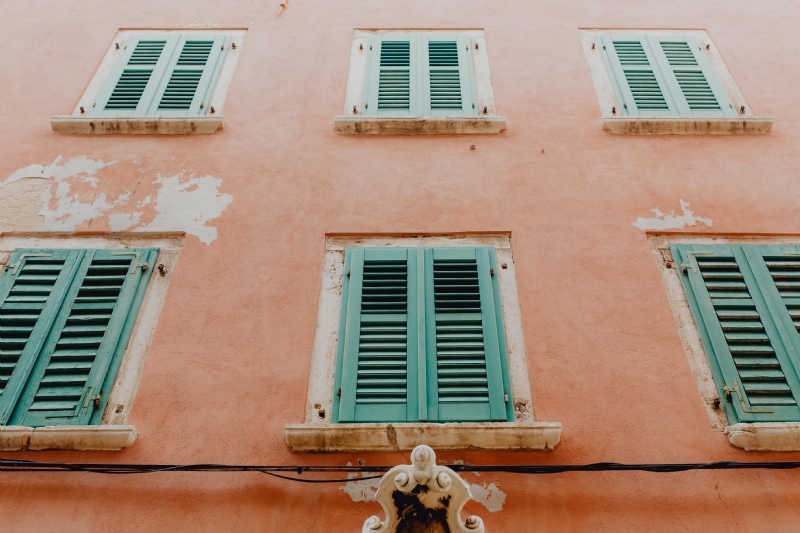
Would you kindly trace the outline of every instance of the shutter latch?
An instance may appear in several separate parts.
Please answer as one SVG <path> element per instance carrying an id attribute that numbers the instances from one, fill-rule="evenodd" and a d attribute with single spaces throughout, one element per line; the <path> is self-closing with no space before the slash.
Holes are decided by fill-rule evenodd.
<path id="1" fill-rule="evenodd" d="M 693 251 L 685 254 L 688 263 L 678 261 L 681 271 L 683 275 L 687 275 L 687 269 L 691 269 L 693 273 L 697 274 L 698 273 L 694 266 L 691 262 L 691 256 L 696 256 L 701 255 L 706 256 L 714 254 L 711 252 L 697 252 Z"/>
<path id="2" fill-rule="evenodd" d="M 147 263 L 140 263 L 141 252 L 112 252 L 111 255 L 114 256 L 134 256 L 134 259 L 131 264 L 131 269 L 129 274 L 133 274 L 136 272 L 137 268 L 141 268 L 144 273 L 147 269 Z"/>
<path id="3" fill-rule="evenodd" d="M 52 258 L 52 254 L 24 253 L 20 255 L 18 260 L 16 264 L 7 266 L 7 269 L 11 269 L 11 276 L 15 275 L 22 266 L 26 259 L 32 257 L 43 257 Z"/>
<path id="4" fill-rule="evenodd" d="M 88 408 L 91 402 L 94 402 L 96 409 L 100 406 L 102 395 L 102 391 L 98 394 L 96 396 L 92 396 L 94 389 L 92 386 L 88 390 L 86 398 L 83 405 L 84 409 Z"/>
<path id="5" fill-rule="evenodd" d="M 734 379 L 732 388 L 725 385 L 723 387 L 726 399 L 732 402 L 732 394 L 736 394 L 740 403 L 742 411 L 748 413 L 774 413 L 773 409 L 765 408 L 752 408 L 747 406 L 738 384 Z"/>

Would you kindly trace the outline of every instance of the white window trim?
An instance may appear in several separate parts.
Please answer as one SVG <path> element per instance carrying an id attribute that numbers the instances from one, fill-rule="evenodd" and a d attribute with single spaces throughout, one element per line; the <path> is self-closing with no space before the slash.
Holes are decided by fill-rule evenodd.
<path id="1" fill-rule="evenodd" d="M 124 29 L 119 31 L 111 43 L 89 84 L 70 115 L 58 115 L 51 117 L 51 125 L 53 130 L 61 133 L 98 134 L 210 134 L 224 127 L 223 105 L 235 71 L 244 42 L 246 29 L 177 29 L 173 30 L 141 29 Z M 103 86 L 116 61 L 118 55 L 130 38 L 144 36 L 167 36 L 174 33 L 193 33 L 205 35 L 230 35 L 232 45 L 225 55 L 219 77 L 209 102 L 209 109 L 213 106 L 216 113 L 197 116 L 135 116 L 88 116 L 80 111 L 82 106 L 86 111 L 91 108 L 99 91 Z"/>
<path id="2" fill-rule="evenodd" d="M 560 440 L 561 424 L 553 422 L 535 422 L 514 264 L 509 233 L 427 236 L 327 236 L 316 330 L 311 357 L 311 367 L 304 423 L 286 425 L 286 443 L 296 452 L 320 451 L 333 452 L 409 450 L 423 442 L 437 449 L 551 450 Z M 428 247 L 433 246 L 490 246 L 495 248 L 499 268 L 498 273 L 515 418 L 515 422 L 469 423 L 396 423 L 330 424 L 331 416 L 341 304 L 345 248 L 350 247 Z"/>
<path id="3" fill-rule="evenodd" d="M 120 234 L 113 236 L 70 236 L 41 234 L 7 233 L 0 236 L 0 270 L 7 264 L 14 250 L 18 248 L 47 248 L 62 249 L 97 248 L 101 249 L 160 248 L 155 265 L 164 265 L 166 274 L 162 277 L 156 268 L 150 277 L 147 289 L 138 314 L 100 425 L 84 426 L 51 426 L 36 428 L 21 426 L 0 426 L 0 451 L 14 451 L 56 449 L 117 451 L 132 445 L 137 437 L 136 429 L 127 423 L 143 371 L 144 365 L 166 296 L 169 283 L 183 240 L 183 234 Z"/>
<path id="4" fill-rule="evenodd" d="M 724 409 L 713 407 L 720 398 L 716 383 L 680 278 L 680 271 L 676 266 L 670 250 L 671 244 L 751 244 L 800 245 L 800 236 L 696 236 L 669 233 L 665 234 L 648 234 L 651 250 L 658 266 L 683 346 L 701 398 L 704 410 L 713 431 L 724 432 L 732 445 L 750 451 L 800 451 L 800 423 L 792 422 L 758 423 L 738 423 L 730 426 Z"/>
<path id="5" fill-rule="evenodd" d="M 506 130 L 506 116 L 496 115 L 496 109 L 486 42 L 483 30 L 476 29 L 472 30 L 382 29 L 355 29 L 353 35 L 351 46 L 350 63 L 344 108 L 342 115 L 334 117 L 334 130 L 340 133 L 355 134 L 445 134 L 474 133 L 498 133 Z M 362 115 L 363 94 L 365 83 L 367 49 L 369 36 L 379 34 L 391 34 L 406 35 L 420 32 L 431 33 L 458 34 L 470 36 L 470 49 L 472 55 L 476 89 L 478 116 L 432 117 L 410 117 L 366 116 Z M 486 107 L 486 113 L 481 112 Z"/>
<path id="6" fill-rule="evenodd" d="M 654 29 L 650 30 L 614 29 L 580 29 L 580 35 L 583 49 L 589 64 L 592 78 L 602 115 L 601 123 L 604 130 L 612 133 L 667 134 L 763 134 L 768 132 L 772 125 L 772 118 L 767 116 L 755 116 L 734 80 L 719 51 L 705 30 Z M 681 37 L 694 36 L 700 43 L 720 82 L 737 111 L 744 105 L 745 112 L 736 117 L 636 117 L 622 116 L 619 112 L 621 105 L 617 100 L 610 75 L 603 61 L 598 36 L 627 35 L 639 37 L 647 35 Z M 613 108 L 619 111 L 614 114 Z"/>

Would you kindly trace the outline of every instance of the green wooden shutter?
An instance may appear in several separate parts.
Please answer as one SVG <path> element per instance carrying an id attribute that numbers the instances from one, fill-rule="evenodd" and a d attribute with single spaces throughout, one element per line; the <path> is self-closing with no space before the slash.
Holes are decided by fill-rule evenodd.
<path id="1" fill-rule="evenodd" d="M 88 111 L 87 115 L 116 116 L 139 116 L 147 114 L 179 39 L 177 33 L 167 37 L 149 36 L 133 37 L 121 50 L 113 68 L 99 92 L 93 105 Z"/>
<path id="2" fill-rule="evenodd" d="M 469 38 L 465 36 L 445 36 L 427 33 L 422 40 L 422 116 L 465 116 L 477 114 L 471 51 L 469 49 Z"/>
<path id="3" fill-rule="evenodd" d="M 10 258 L 7 269 L 0 277 L 0 426 L 7 423 L 24 387 L 73 277 L 81 252 L 77 250 L 45 250 L 17 249 Z"/>
<path id="4" fill-rule="evenodd" d="M 109 369 L 120 365 L 115 359 L 120 358 L 127 344 L 133 320 L 138 311 L 144 291 L 140 286 L 147 283 L 158 251 L 154 249 L 127 249 L 123 250 L 86 250 L 34 367 L 11 419 L 12 423 L 30 426 L 87 424 L 108 395 Z"/>
<path id="5" fill-rule="evenodd" d="M 176 47 L 177 52 L 172 55 L 147 113 L 148 115 L 181 116 L 190 116 L 207 114 L 210 98 L 226 52 L 230 42 L 230 37 L 222 35 L 181 35 Z"/>
<path id="6" fill-rule="evenodd" d="M 419 411 L 416 377 L 417 353 L 417 257 L 404 248 L 371 249 L 347 249 L 347 295 L 341 318 L 345 322 L 344 335 L 340 340 L 338 351 L 342 360 L 341 374 L 336 393 L 341 389 L 341 396 L 338 402 L 338 422 L 400 422 L 417 420 Z"/>
<path id="7" fill-rule="evenodd" d="M 363 114 L 374 116 L 378 115 L 401 116 L 417 115 L 418 99 L 418 71 L 415 59 L 418 55 L 418 40 L 405 35 L 372 35 L 369 40 L 368 62 L 365 83 Z"/>
<path id="8" fill-rule="evenodd" d="M 796 366 L 800 344 L 791 314 L 781 296 L 783 290 L 789 303 L 794 302 L 794 293 L 783 288 L 778 289 L 772 276 L 782 276 L 780 261 L 764 261 L 757 247 L 710 245 L 672 245 L 672 251 L 681 267 L 683 285 L 715 378 L 727 414 L 732 421 L 746 422 L 767 421 L 800 421 L 800 409 L 797 404 L 800 387 Z"/>
<path id="9" fill-rule="evenodd" d="M 432 280 L 433 292 L 428 294 L 429 300 L 433 298 L 435 353 L 429 353 L 429 376 L 436 376 L 436 398 L 430 398 L 431 408 L 437 410 L 437 421 L 483 421 L 507 419 L 505 403 L 499 337 L 505 333 L 499 330 L 492 277 L 496 275 L 492 271 L 490 258 L 493 248 L 442 247 L 432 249 Z"/>

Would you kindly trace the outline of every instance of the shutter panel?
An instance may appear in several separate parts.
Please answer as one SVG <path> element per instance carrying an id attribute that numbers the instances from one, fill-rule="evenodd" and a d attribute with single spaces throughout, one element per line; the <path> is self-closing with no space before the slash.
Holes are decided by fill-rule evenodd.
<path id="1" fill-rule="evenodd" d="M 40 250 L 18 249 L 12 255 L 8 264 L 8 268 L 0 278 L 0 425 L 6 424 L 17 402 L 72 279 L 81 252 L 76 250 Z"/>
<path id="2" fill-rule="evenodd" d="M 417 311 L 416 255 L 403 248 L 381 249 L 348 249 L 349 276 L 345 314 L 345 329 L 339 352 L 342 357 L 339 409 L 338 422 L 400 422 L 417 420 L 419 409 L 416 401 L 417 389 L 415 380 L 409 378 L 409 366 L 417 367 L 416 341 Z"/>
<path id="3" fill-rule="evenodd" d="M 441 36 L 432 34 L 424 40 L 427 45 L 427 53 L 423 53 L 423 72 L 422 83 L 425 88 L 423 99 L 423 116 L 457 116 L 477 114 L 475 103 L 474 77 L 468 36 Z"/>
<path id="4" fill-rule="evenodd" d="M 229 45 L 230 36 L 219 36 L 182 35 L 177 44 L 177 52 L 173 54 L 166 68 L 166 73 L 162 78 L 148 111 L 147 115 L 190 116 L 206 114 L 211 94 L 223 62 L 224 55 Z"/>
<path id="5" fill-rule="evenodd" d="M 489 254 L 492 249 L 483 247 L 475 248 L 444 247 L 433 249 L 433 294 L 435 314 L 435 345 L 438 421 L 473 421 L 506 420 L 499 337 L 493 285 Z"/>
<path id="6" fill-rule="evenodd" d="M 367 75 L 367 87 L 365 94 L 364 115 L 383 115 L 404 116 L 413 115 L 412 110 L 416 108 L 416 95 L 414 89 L 417 84 L 417 72 L 412 62 L 412 56 L 416 57 L 417 40 L 411 38 L 407 35 L 397 35 L 389 34 L 370 37 L 370 55 Z"/>
<path id="7" fill-rule="evenodd" d="M 622 107 L 620 111 L 623 115 L 636 116 L 664 116 L 679 115 L 679 110 L 667 89 L 666 81 L 658 68 L 654 68 L 656 59 L 646 39 L 633 36 L 615 37 L 603 36 L 601 40 L 603 49 L 603 55 L 618 99 Z"/>
<path id="8" fill-rule="evenodd" d="M 130 331 L 129 318 L 136 315 L 141 302 L 139 284 L 147 284 L 157 253 L 155 249 L 127 249 L 123 250 L 86 250 L 75 276 L 12 418 L 13 423 L 37 427 L 47 425 L 80 425 L 89 423 L 93 412 L 109 394 L 103 388 L 109 369 L 114 363 L 115 356 L 121 356 L 127 344 Z"/>
<path id="9" fill-rule="evenodd" d="M 648 40 L 682 115 L 687 116 L 737 116 L 724 89 L 718 81 L 710 63 L 703 53 L 697 40 L 693 38 L 676 39 L 650 36 Z"/>
<path id="10" fill-rule="evenodd" d="M 129 40 L 121 51 L 116 63 L 99 92 L 95 103 L 89 110 L 88 115 L 123 116 L 143 115 L 147 113 L 179 38 L 176 34 L 169 37 L 148 36 L 136 37 Z"/>
<path id="11" fill-rule="evenodd" d="M 765 280 L 758 274 L 758 266 L 749 261 L 743 246 L 727 246 L 673 245 L 672 251 L 682 264 L 682 281 L 722 398 L 726 398 L 725 407 L 729 417 L 740 422 L 800 420 L 800 409 L 796 403 L 800 385 L 786 348 L 794 350 L 784 342 L 780 331 L 782 327 L 770 309 L 782 303 L 774 299 L 770 292 L 762 290 Z"/>

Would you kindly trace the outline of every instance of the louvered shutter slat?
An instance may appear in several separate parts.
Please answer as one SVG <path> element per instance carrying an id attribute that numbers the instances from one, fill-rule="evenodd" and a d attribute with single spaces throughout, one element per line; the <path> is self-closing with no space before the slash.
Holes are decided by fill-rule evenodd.
<path id="1" fill-rule="evenodd" d="M 131 249 L 127 250 L 87 250 L 57 316 L 12 419 L 16 423 L 30 426 L 87 424 L 109 394 L 103 387 L 108 383 L 109 369 L 115 366 L 115 359 L 120 358 L 127 344 L 131 321 L 135 318 L 158 251 L 151 249 Z"/>
<path id="2" fill-rule="evenodd" d="M 797 405 L 797 392 L 800 386 L 774 311 L 775 303 L 759 277 L 757 265 L 748 260 L 743 246 L 673 246 L 673 252 L 685 266 L 686 272 L 682 279 L 692 311 L 715 374 L 721 397 L 725 397 L 725 386 L 730 391 L 726 408 L 739 421 L 776 421 L 799 420 L 800 410 Z"/>
<path id="3" fill-rule="evenodd" d="M 72 278 L 80 252 L 68 250 L 26 250 L 15 250 L 9 261 L 9 267 L 0 279 L 0 426 L 7 423 L 39 354 L 45 338 L 54 320 Z"/>

